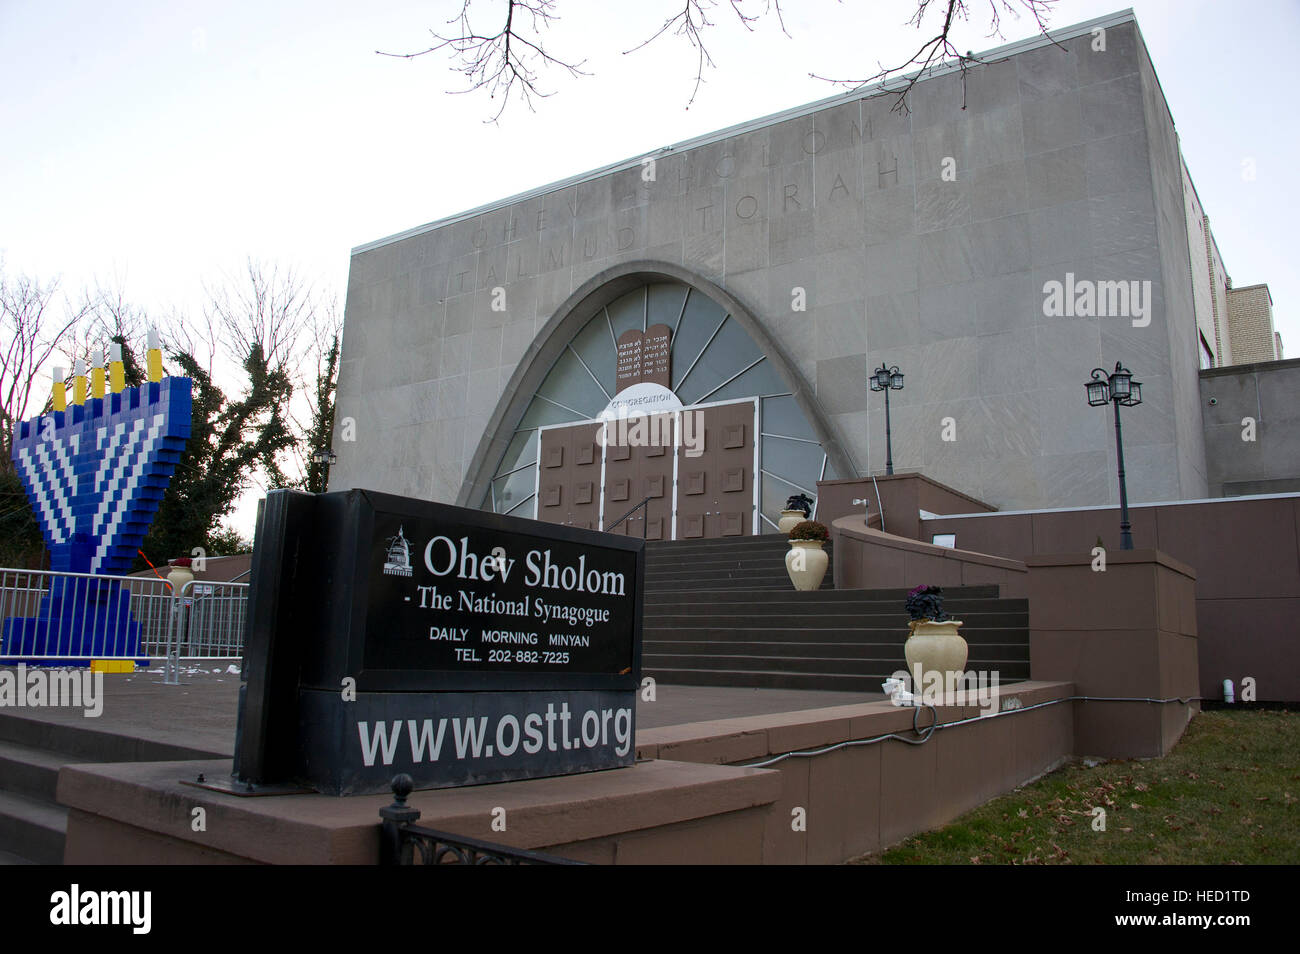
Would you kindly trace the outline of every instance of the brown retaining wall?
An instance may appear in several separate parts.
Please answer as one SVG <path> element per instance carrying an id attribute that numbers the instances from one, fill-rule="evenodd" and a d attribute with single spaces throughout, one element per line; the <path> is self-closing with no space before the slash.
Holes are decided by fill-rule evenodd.
<path id="1" fill-rule="evenodd" d="M 1080 700 L 1076 701 L 1074 754 L 1121 758 L 1164 756 L 1174 747 L 1190 719 L 1198 712 L 1198 648 L 1194 572 L 1189 567 L 1156 550 L 1111 551 L 1103 565 L 1090 556 L 1073 554 L 1029 558 L 1031 676 L 1035 679 L 1070 679 Z"/>
<path id="2" fill-rule="evenodd" d="M 941 726 L 920 746 L 890 739 L 782 761 L 764 769 L 744 766 L 779 755 L 895 733 L 918 742 L 913 720 L 928 728 L 931 710 L 903 708 L 880 702 L 660 728 L 637 733 L 638 764 L 627 769 L 411 794 L 409 803 L 423 812 L 420 825 L 600 864 L 834 863 L 888 846 L 915 832 L 931 829 L 1055 767 L 1071 754 L 1074 736 L 1070 683 L 1025 682 L 1000 689 L 981 718 L 979 704 L 935 707 Z M 378 811 L 392 796 L 241 798 L 181 784 L 201 772 L 213 778 L 230 774 L 230 760 L 66 766 L 59 775 L 58 799 L 70 807 L 65 860 L 69 864 L 262 863 L 375 864 L 378 858 Z M 194 807 L 205 808 L 207 830 L 195 833 L 191 827 Z M 506 831 L 492 829 L 495 808 L 505 808 Z"/>
<path id="3" fill-rule="evenodd" d="M 856 499 L 868 500 L 869 526 L 911 539 L 930 539 L 921 535 L 920 510 L 941 514 L 992 512 L 994 507 L 919 473 L 902 473 L 872 478 L 855 478 L 817 481 L 818 493 L 816 519 L 828 526 L 840 517 L 853 515 L 864 516 L 864 506 L 851 503 Z M 884 522 L 882 529 L 881 520 L 882 509 Z"/>
<path id="4" fill-rule="evenodd" d="M 945 586 L 999 584 L 1003 598 L 1022 598 L 1027 596 L 1026 566 L 1020 561 L 982 553 L 942 547 L 865 527 L 859 515 L 838 518 L 832 524 L 834 555 L 834 582 L 836 589 L 870 589 L 911 587 L 921 583 Z"/>
<path id="5" fill-rule="evenodd" d="M 1233 680 L 1240 702 L 1242 677 L 1254 678 L 1259 701 L 1300 701 L 1300 667 L 1294 663 L 1300 640 L 1300 493 L 1136 506 L 1130 509 L 1135 547 L 1157 549 L 1195 570 L 1200 695 L 1221 700 L 1223 679 Z M 1118 507 L 945 516 L 922 520 L 922 534 L 953 533 L 960 548 L 1031 562 L 1033 556 L 1049 554 L 1089 554 L 1100 535 L 1112 558 L 1118 551 Z"/>

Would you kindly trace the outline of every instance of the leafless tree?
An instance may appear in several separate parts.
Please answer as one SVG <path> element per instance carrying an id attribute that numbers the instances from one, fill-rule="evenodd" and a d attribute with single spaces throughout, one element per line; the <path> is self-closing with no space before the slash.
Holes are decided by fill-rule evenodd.
<path id="1" fill-rule="evenodd" d="M 436 53 L 450 53 L 454 71 L 461 73 L 468 85 L 457 94 L 487 89 L 490 98 L 500 102 L 490 122 L 499 120 L 513 92 L 531 109 L 534 97 L 551 96 L 537 88 L 541 72 L 549 68 L 561 69 L 574 77 L 587 74 L 580 68 L 586 63 L 552 55 L 543 43 L 542 32 L 558 20 L 555 10 L 558 0 L 493 0 L 500 26 L 494 31 L 479 32 L 471 25 L 469 10 L 472 0 L 464 0 L 460 14 L 446 23 L 455 29 L 445 34 L 430 30 L 434 42 L 425 49 L 403 54 L 379 53 L 409 59 Z M 939 64 L 955 60 L 961 71 L 964 84 L 967 68 L 980 61 L 970 53 L 960 53 L 951 37 L 956 25 L 970 21 L 972 0 L 912 0 L 917 6 L 907 24 L 923 30 L 936 16 L 935 32 L 906 63 L 891 67 L 881 66 L 873 75 L 859 79 L 835 78 L 809 73 L 811 77 L 835 84 L 857 88 L 876 82 L 887 86 L 892 78 L 900 83 L 889 91 L 897 94 L 896 110 L 907 110 L 906 99 L 916 81 Z M 635 52 L 666 35 L 682 38 L 696 51 L 695 80 L 687 107 L 694 103 L 707 70 L 716 67 L 706 42 L 708 32 L 719 25 L 716 9 L 728 10 L 721 19 L 734 20 L 750 31 L 766 16 L 775 15 L 782 33 L 788 36 L 780 0 L 674 0 L 674 11 L 654 34 L 624 53 Z M 1047 34 L 1047 18 L 1057 0 L 988 0 L 989 36 L 1001 37 L 1003 16 L 1031 15 L 1040 33 Z"/>
<path id="2" fill-rule="evenodd" d="M 161 323 L 164 352 L 184 353 L 190 355 L 211 378 L 217 375 L 218 342 L 221 336 L 217 323 L 218 319 L 212 309 L 205 309 L 200 319 L 193 319 L 176 313 Z"/>
<path id="3" fill-rule="evenodd" d="M 91 310 L 91 303 L 76 304 L 65 298 L 60 310 L 56 304 L 58 280 L 46 284 L 24 275 L 11 278 L 5 274 L 0 262 L 0 473 L 12 470 L 11 451 L 15 425 L 43 406 L 49 389 L 37 385 L 35 377 L 55 353 L 71 340 L 75 330 Z"/>
<path id="4" fill-rule="evenodd" d="M 313 325 L 315 304 L 310 286 L 291 268 L 282 269 L 277 264 L 268 266 L 249 258 L 246 263 L 244 276 L 228 279 L 220 285 L 206 288 L 208 303 L 205 313 L 231 359 L 242 364 L 256 345 L 262 357 L 269 369 L 283 370 L 296 366 L 306 348 L 302 333 Z"/>
<path id="5" fill-rule="evenodd" d="M 143 357 L 148 321 L 145 312 L 127 298 L 123 285 L 119 281 L 107 286 L 97 284 L 93 292 L 86 290 L 82 295 L 84 318 L 73 328 L 60 348 L 70 366 L 78 358 L 86 360 L 88 364 L 93 353 L 117 339 L 125 348 Z"/>

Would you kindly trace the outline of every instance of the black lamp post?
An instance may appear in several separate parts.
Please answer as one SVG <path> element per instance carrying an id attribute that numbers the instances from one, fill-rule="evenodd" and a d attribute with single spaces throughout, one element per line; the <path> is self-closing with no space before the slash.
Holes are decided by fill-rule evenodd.
<path id="1" fill-rule="evenodd" d="M 889 394 L 890 389 L 902 389 L 904 376 L 897 366 L 889 367 L 882 363 L 881 367 L 876 369 L 868 379 L 871 391 L 885 391 L 885 405 L 887 452 L 886 474 L 893 475 L 891 426 L 890 417 Z"/>
<path id="2" fill-rule="evenodd" d="M 1121 507 L 1121 549 L 1133 550 L 1133 543 L 1128 508 L 1122 442 L 1122 433 L 1119 406 L 1135 406 L 1141 403 L 1141 383 L 1132 380 L 1132 372 L 1117 362 L 1114 371 L 1109 373 L 1098 367 L 1091 372 L 1091 380 L 1085 384 L 1090 406 L 1104 406 L 1109 403 L 1114 404 L 1118 473 Z"/>
<path id="3" fill-rule="evenodd" d="M 330 448 L 314 450 L 311 455 L 311 461 L 315 464 L 322 466 L 321 492 L 323 492 L 328 485 L 329 468 L 337 461 L 337 454 Z"/>

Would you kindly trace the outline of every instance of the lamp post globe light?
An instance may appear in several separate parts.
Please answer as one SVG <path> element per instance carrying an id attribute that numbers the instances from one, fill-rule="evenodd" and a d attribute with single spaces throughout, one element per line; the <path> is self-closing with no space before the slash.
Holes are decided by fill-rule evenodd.
<path id="1" fill-rule="evenodd" d="M 889 392 L 892 389 L 902 389 L 904 376 L 897 366 L 890 367 L 882 362 L 881 367 L 875 370 L 868 378 L 869 386 L 872 391 L 885 391 L 885 405 L 887 456 L 886 475 L 893 475 L 891 424 L 890 419 Z"/>
<path id="2" fill-rule="evenodd" d="M 1118 474 L 1121 508 L 1121 549 L 1133 550 L 1133 543 L 1128 508 L 1123 452 L 1121 422 L 1119 409 L 1120 405 L 1133 407 L 1141 403 L 1141 383 L 1132 380 L 1132 372 L 1117 362 L 1114 370 L 1108 373 L 1103 369 L 1097 368 L 1092 371 L 1090 379 L 1085 385 L 1089 405 L 1096 406 L 1114 405 Z"/>

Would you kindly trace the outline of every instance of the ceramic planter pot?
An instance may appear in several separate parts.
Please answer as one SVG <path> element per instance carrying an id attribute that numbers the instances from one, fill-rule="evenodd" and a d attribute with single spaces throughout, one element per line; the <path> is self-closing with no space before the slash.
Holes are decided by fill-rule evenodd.
<path id="1" fill-rule="evenodd" d="M 781 533 L 788 535 L 794 526 L 808 518 L 801 509 L 791 510 L 787 509 L 781 511 L 781 515 L 778 522 L 778 528 Z"/>
<path id="2" fill-rule="evenodd" d="M 968 653 L 967 643 L 957 631 L 963 622 L 951 619 L 938 622 L 927 620 L 914 620 L 909 622 L 910 635 L 905 643 L 905 655 L 910 673 L 914 673 L 919 665 L 923 682 L 930 678 L 926 674 L 937 671 L 942 674 L 952 672 L 960 674 L 964 672 Z"/>
<path id="3" fill-rule="evenodd" d="M 823 548 L 824 541 L 808 540 L 792 540 L 790 549 L 785 556 L 787 571 L 796 590 L 806 591 L 816 590 L 820 587 L 827 570 L 829 559 Z"/>
<path id="4" fill-rule="evenodd" d="M 190 568 L 181 566 L 172 566 L 169 571 L 167 577 L 172 586 L 171 596 L 179 598 L 183 585 L 195 578 Z"/>

